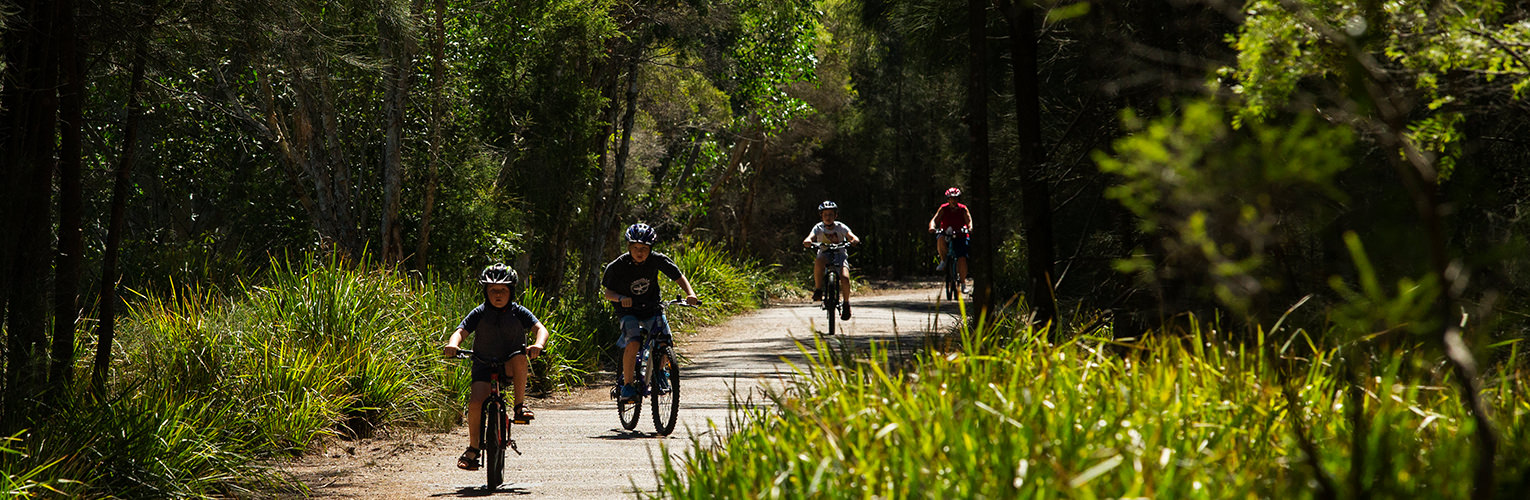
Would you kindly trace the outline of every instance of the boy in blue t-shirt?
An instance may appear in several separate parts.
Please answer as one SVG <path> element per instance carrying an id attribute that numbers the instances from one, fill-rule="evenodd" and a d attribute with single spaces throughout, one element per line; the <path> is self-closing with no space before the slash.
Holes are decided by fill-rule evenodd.
<path id="1" fill-rule="evenodd" d="M 447 357 L 455 356 L 462 340 L 469 334 L 477 334 L 473 344 L 475 356 L 490 359 L 507 359 L 503 375 L 513 379 L 514 393 L 514 421 L 521 424 L 529 423 L 535 416 L 526 406 L 524 401 L 529 359 L 534 359 L 542 352 L 549 336 L 547 328 L 525 307 L 511 300 L 518 278 L 514 270 L 503 264 L 494 264 L 484 269 L 479 280 L 484 287 L 485 301 L 466 315 L 442 350 Z M 471 372 L 470 400 L 468 410 L 469 445 L 459 460 L 458 467 L 467 470 L 477 470 L 480 465 L 479 448 L 482 417 L 482 404 L 491 391 L 489 383 L 493 371 L 491 366 L 474 360 Z M 528 346 L 526 342 L 528 332 L 535 334 L 535 342 Z"/>

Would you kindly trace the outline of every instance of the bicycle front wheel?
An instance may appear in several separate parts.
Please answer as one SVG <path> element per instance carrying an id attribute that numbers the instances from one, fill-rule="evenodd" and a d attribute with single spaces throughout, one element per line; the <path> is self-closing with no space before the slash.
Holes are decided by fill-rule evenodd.
<path id="1" fill-rule="evenodd" d="M 946 299 L 955 301 L 960 293 L 960 287 L 958 281 L 958 273 L 956 260 L 949 257 L 946 260 L 946 284 L 945 288 L 946 294 Z"/>
<path id="2" fill-rule="evenodd" d="M 651 359 L 653 369 L 650 378 L 651 385 L 650 398 L 652 405 L 653 420 L 656 433 L 662 435 L 669 435 L 676 426 L 680 401 L 679 392 L 680 381 L 678 363 L 670 346 L 659 346 L 655 351 Z"/>
<path id="3" fill-rule="evenodd" d="M 484 458 L 484 464 L 487 471 L 487 487 L 491 490 L 503 483 L 503 473 L 509 422 L 504 403 L 491 398 L 484 403 L 483 415 L 484 421 L 483 431 L 481 435 L 481 453 Z"/>
<path id="4" fill-rule="evenodd" d="M 839 296 L 838 273 L 830 273 L 826 282 L 826 289 L 824 292 L 824 307 L 827 313 L 827 335 L 834 335 L 839 303 Z"/>

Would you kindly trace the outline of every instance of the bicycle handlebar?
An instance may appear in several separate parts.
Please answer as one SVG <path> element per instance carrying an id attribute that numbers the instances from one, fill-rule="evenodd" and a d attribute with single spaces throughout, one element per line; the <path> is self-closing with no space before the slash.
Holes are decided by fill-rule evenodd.
<path id="1" fill-rule="evenodd" d="M 842 242 L 838 243 L 812 243 L 808 248 L 812 250 L 832 250 L 845 249 L 851 246 L 851 242 Z"/>

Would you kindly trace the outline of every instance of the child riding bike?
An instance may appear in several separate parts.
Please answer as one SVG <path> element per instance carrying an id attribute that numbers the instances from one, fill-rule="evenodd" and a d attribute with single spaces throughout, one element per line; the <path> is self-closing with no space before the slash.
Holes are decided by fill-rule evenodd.
<path id="1" fill-rule="evenodd" d="M 651 250 L 658 237 L 657 232 L 647 224 L 637 223 L 627 229 L 628 252 L 618 257 L 607 265 L 602 276 L 605 300 L 615 303 L 622 331 L 617 340 L 616 347 L 623 349 L 621 386 L 619 397 L 624 402 L 636 401 L 641 392 L 634 382 L 636 359 L 642 345 L 641 333 L 645 330 L 662 338 L 670 335 L 669 325 L 663 311 L 658 275 L 662 274 L 676 282 L 686 294 L 685 301 L 691 305 L 699 305 L 700 301 L 691 285 L 674 261 L 666 255 Z"/>
<path id="2" fill-rule="evenodd" d="M 456 356 L 460 344 L 467 335 L 476 334 L 473 344 L 475 353 L 486 359 L 507 359 L 504 375 L 514 380 L 514 421 L 523 425 L 535 417 L 526 406 L 524 400 L 529 359 L 535 359 L 543 350 L 549 335 L 547 328 L 525 307 L 512 301 L 518 277 L 514 270 L 503 264 L 495 264 L 485 268 L 480 274 L 479 283 L 483 286 L 484 302 L 468 313 L 443 347 L 443 354 L 448 357 Z M 472 367 L 468 417 L 469 444 L 456 465 L 463 470 L 477 470 L 480 466 L 479 448 L 482 423 L 482 404 L 490 392 L 491 366 L 475 360 Z M 535 335 L 535 342 L 528 346 L 526 342 L 528 331 Z"/>
<path id="3" fill-rule="evenodd" d="M 937 259 L 941 262 L 937 267 L 937 271 L 943 271 L 946 264 L 944 259 L 947 253 L 946 240 L 940 233 L 948 229 L 952 230 L 951 235 L 952 249 L 957 262 L 959 284 L 964 290 L 967 277 L 970 233 L 973 225 L 970 211 L 967 206 L 958 202 L 962 191 L 954 186 L 945 191 L 947 202 L 939 207 L 929 223 L 929 232 L 937 234 Z"/>
<path id="4" fill-rule="evenodd" d="M 814 301 L 822 300 L 824 283 L 824 268 L 831 263 L 840 267 L 840 295 L 842 299 L 841 320 L 849 320 L 851 316 L 849 300 L 850 296 L 850 285 L 849 266 L 847 249 L 820 249 L 815 260 L 814 269 Z M 847 242 L 853 245 L 861 242 L 845 223 L 837 221 L 838 207 L 833 201 L 824 201 L 817 207 L 822 222 L 815 224 L 801 244 L 805 247 L 809 247 L 814 243 L 838 243 Z"/>

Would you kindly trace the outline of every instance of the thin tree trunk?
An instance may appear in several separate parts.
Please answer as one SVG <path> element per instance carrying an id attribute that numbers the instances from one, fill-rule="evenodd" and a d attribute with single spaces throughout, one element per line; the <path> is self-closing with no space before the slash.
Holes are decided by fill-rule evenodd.
<path id="1" fill-rule="evenodd" d="M 1027 267 L 1031 284 L 1028 297 L 1034 315 L 1032 319 L 1036 324 L 1045 325 L 1055 322 L 1056 312 L 1053 265 L 1055 248 L 1049 185 L 1041 175 L 1042 155 L 1040 132 L 1040 103 L 1037 60 L 1036 6 L 1028 0 L 1018 4 L 1011 0 L 999 0 L 999 4 L 1008 22 L 1010 37 L 1019 150 L 1019 169 L 1022 204 L 1022 227 L 1027 241 Z"/>
<path id="2" fill-rule="evenodd" d="M 970 208 L 974 222 L 973 240 L 969 271 L 974 283 L 974 303 L 980 316 L 989 311 L 992 305 L 993 241 L 995 222 L 992 218 L 990 187 L 991 169 L 989 162 L 989 133 L 987 121 L 988 109 L 987 105 L 986 28 L 988 0 L 969 0 L 968 10 L 969 46 L 969 67 L 967 105 L 967 121 L 970 147 L 969 162 L 973 195 Z"/>
<path id="3" fill-rule="evenodd" d="M 610 137 L 614 135 L 618 127 L 616 117 L 623 106 L 616 105 L 620 84 L 621 71 L 612 69 L 602 91 L 607 103 L 607 125 L 600 141 L 601 180 L 595 184 L 591 199 L 592 209 L 591 225 L 577 279 L 577 291 L 582 297 L 600 294 L 601 265 L 604 257 L 605 238 L 612 228 L 607 227 L 607 219 L 614 220 L 619 204 L 618 199 L 625 174 L 624 158 L 620 158 L 620 153 L 611 156 L 611 173 L 607 175 L 604 168 L 608 154 L 612 150 Z M 622 145 L 618 144 L 615 149 L 620 150 Z"/>
<path id="4" fill-rule="evenodd" d="M 97 331 L 98 340 L 93 372 L 92 385 L 97 394 L 103 393 L 110 366 L 115 324 L 116 288 L 121 277 L 118 268 L 118 258 L 125 225 L 125 207 L 131 184 L 131 173 L 134 166 L 142 112 L 140 94 L 143 83 L 146 54 L 145 41 L 140 40 L 134 54 L 129 88 L 123 147 L 115 177 L 103 263 L 100 297 L 101 310 Z"/>
<path id="5" fill-rule="evenodd" d="M 59 219 L 55 290 L 54 327 L 50 384 L 54 390 L 67 389 L 73 379 L 73 366 L 75 355 L 75 331 L 79 316 L 78 302 L 80 277 L 83 258 L 82 211 L 82 146 L 84 90 L 82 62 L 78 50 L 74 0 L 59 0 L 56 4 L 59 22 L 60 68 L 65 78 L 60 97 L 61 124 L 59 162 Z"/>
<path id="6" fill-rule="evenodd" d="M 432 33 L 431 102 L 430 129 L 431 127 L 430 152 L 420 225 L 420 234 L 416 254 L 416 268 L 423 271 L 427 269 L 431 224 L 439 178 L 439 168 L 442 152 L 441 143 L 443 139 L 442 123 L 445 113 L 444 94 L 444 40 L 445 36 L 444 21 L 447 11 L 445 0 L 434 0 L 434 9 L 436 13 Z"/>
<path id="7" fill-rule="evenodd" d="M 4 236 L 16 242 L 7 270 L 1 270 L 9 275 L 9 297 L 6 304 L 7 356 L 4 418 L 8 432 L 21 425 L 45 387 L 48 373 L 47 353 L 48 335 L 48 273 L 50 269 L 50 193 L 58 112 L 57 81 L 58 65 L 53 41 L 55 11 L 53 3 L 48 1 L 13 3 L 15 35 L 5 37 L 7 83 L 5 105 L 14 114 L 7 117 L 5 136 L 7 182 L 13 186 L 13 210 L 4 217 L 14 221 L 14 230 Z"/>
<path id="8" fill-rule="evenodd" d="M 402 149 L 403 122 L 412 79 L 413 44 L 409 32 L 402 20 L 390 19 L 391 0 L 380 0 L 381 10 L 379 14 L 379 39 L 380 51 L 389 64 L 384 77 L 386 87 L 384 99 L 385 137 L 383 168 L 384 199 L 381 217 L 381 243 L 380 261 L 395 265 L 403 260 L 402 231 L 400 227 L 403 178 Z M 423 0 L 417 0 L 412 4 L 411 15 L 418 16 Z"/>
<path id="9" fill-rule="evenodd" d="M 607 203 L 609 205 L 603 213 L 603 218 L 597 228 L 596 250 L 604 250 L 606 237 L 617 227 L 617 217 L 621 210 L 624 194 L 623 189 L 625 182 L 628 161 L 630 157 L 630 150 L 632 131 L 635 125 L 635 116 L 637 111 L 639 58 L 641 51 L 640 47 L 629 61 L 627 86 L 625 94 L 625 109 L 622 121 L 622 130 L 620 142 L 613 163 L 612 193 Z"/>

